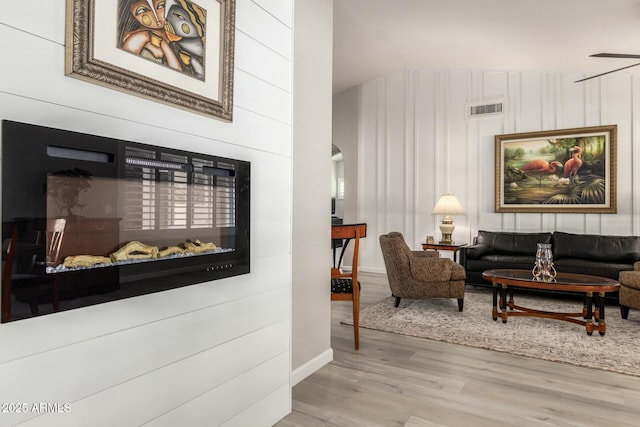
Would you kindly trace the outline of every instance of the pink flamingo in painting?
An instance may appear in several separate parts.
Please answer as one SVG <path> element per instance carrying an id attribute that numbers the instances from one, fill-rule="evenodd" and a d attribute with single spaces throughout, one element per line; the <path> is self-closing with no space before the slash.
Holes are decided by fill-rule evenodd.
<path id="1" fill-rule="evenodd" d="M 566 161 L 564 165 L 564 177 L 570 178 L 571 183 L 575 185 L 575 182 L 578 170 L 581 168 L 583 162 L 581 158 L 581 153 L 582 149 L 578 146 L 574 146 L 568 151 L 572 154 L 572 158 Z"/>
<path id="2" fill-rule="evenodd" d="M 539 181 L 540 189 L 541 187 L 542 176 L 545 174 L 554 174 L 557 167 L 563 167 L 562 163 L 556 161 L 548 162 L 541 159 L 538 159 L 528 162 L 519 169 L 526 174 L 528 173 L 534 176 Z"/>

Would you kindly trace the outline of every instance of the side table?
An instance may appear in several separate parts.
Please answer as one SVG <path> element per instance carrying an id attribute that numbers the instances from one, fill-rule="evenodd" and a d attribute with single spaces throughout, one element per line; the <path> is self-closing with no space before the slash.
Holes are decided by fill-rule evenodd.
<path id="1" fill-rule="evenodd" d="M 453 260 L 457 263 L 457 253 L 460 249 L 468 244 L 457 244 L 451 243 L 453 244 L 437 243 L 422 243 L 422 249 L 426 251 L 427 250 L 432 249 L 430 250 L 440 251 L 438 250 L 453 251 Z"/>

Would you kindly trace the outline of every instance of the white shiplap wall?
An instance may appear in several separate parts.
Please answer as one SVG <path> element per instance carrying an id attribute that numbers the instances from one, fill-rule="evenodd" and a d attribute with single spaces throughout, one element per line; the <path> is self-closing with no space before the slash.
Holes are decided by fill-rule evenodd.
<path id="1" fill-rule="evenodd" d="M 60 414 L 0 413 L 0 426 L 136 426 L 146 423 L 156 426 L 270 425 L 290 411 L 291 191 L 291 128 L 292 0 L 237 0 L 234 112 L 233 124 L 224 122 L 64 76 L 65 0 L 41 0 L 34 2 L 0 2 L 0 48 L 12 54 L 2 64 L 0 83 L 0 118 L 248 160 L 252 163 L 251 274 L 174 290 L 0 325 L 0 403 L 70 403 L 71 412 Z"/>
<path id="2" fill-rule="evenodd" d="M 410 247 L 419 248 L 426 235 L 441 236 L 438 227 L 441 217 L 432 217 L 431 212 L 439 196 L 447 191 L 456 194 L 467 212 L 466 216 L 454 217 L 456 228 L 454 240 L 468 243 L 479 229 L 515 231 L 560 231 L 597 234 L 640 235 L 640 172 L 633 165 L 640 165 L 640 152 L 637 148 L 640 135 L 640 76 L 617 74 L 579 84 L 573 83 L 580 75 L 537 72 L 453 70 L 413 70 L 396 73 L 359 86 L 358 123 L 358 140 L 351 143 L 358 146 L 359 163 L 345 163 L 345 169 L 358 168 L 358 205 L 357 220 L 368 223 L 368 235 L 375 238 L 364 240 L 361 249 L 361 267 L 373 271 L 385 271 L 376 236 L 391 231 L 402 231 Z M 617 214 L 502 214 L 494 212 L 494 135 L 499 134 L 602 125 L 618 124 Z M 497 99 L 505 101 L 505 115 L 468 120 L 465 109 L 469 102 L 491 102 Z M 334 122 L 334 131 L 345 125 Z M 341 102 L 342 97 L 336 96 L 333 101 Z"/>

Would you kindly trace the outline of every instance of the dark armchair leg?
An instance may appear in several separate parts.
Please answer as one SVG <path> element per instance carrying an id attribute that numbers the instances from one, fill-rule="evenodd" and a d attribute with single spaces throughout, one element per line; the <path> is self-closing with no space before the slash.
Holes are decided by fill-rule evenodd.
<path id="1" fill-rule="evenodd" d="M 460 312 L 464 311 L 463 310 L 464 300 L 463 298 L 459 298 L 457 299 L 458 303 L 458 307 Z"/>
<path id="2" fill-rule="evenodd" d="M 395 307 L 397 308 L 399 305 L 401 298 L 399 297 L 395 297 Z"/>
<path id="3" fill-rule="evenodd" d="M 626 306 L 620 305 L 621 318 L 626 319 L 628 318 L 629 310 L 630 308 Z"/>

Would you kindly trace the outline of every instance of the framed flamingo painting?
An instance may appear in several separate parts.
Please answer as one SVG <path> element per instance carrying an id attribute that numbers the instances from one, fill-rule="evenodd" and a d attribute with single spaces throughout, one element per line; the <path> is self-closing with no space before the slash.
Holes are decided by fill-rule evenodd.
<path id="1" fill-rule="evenodd" d="M 523 133 L 495 135 L 495 212 L 546 213 L 617 213 L 616 177 L 617 159 L 617 125 L 601 126 Z"/>
<path id="2" fill-rule="evenodd" d="M 235 20 L 235 0 L 66 0 L 67 8 L 65 55 L 65 74 L 80 79 L 226 121 L 232 122 Z"/>

